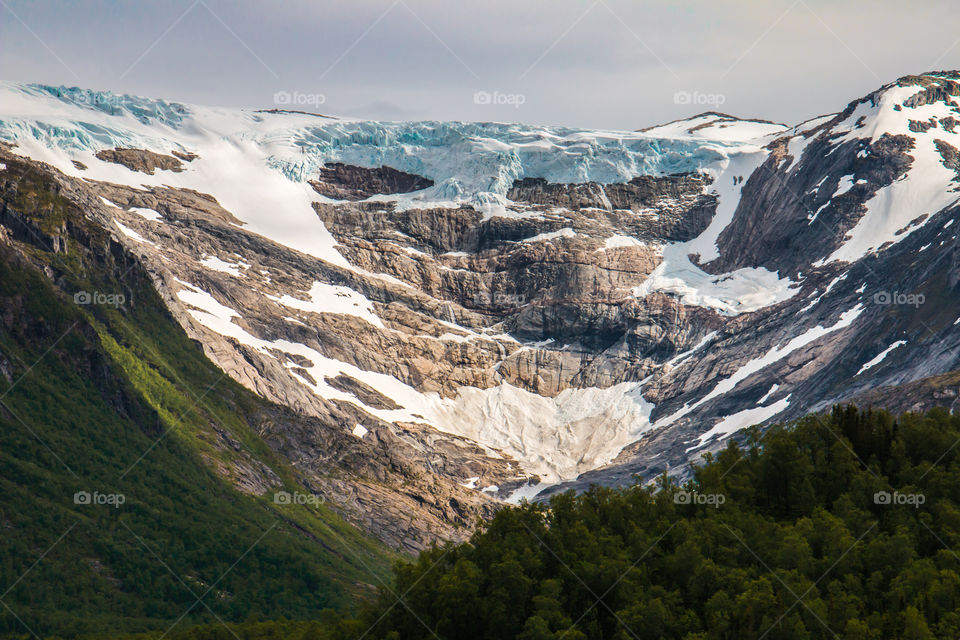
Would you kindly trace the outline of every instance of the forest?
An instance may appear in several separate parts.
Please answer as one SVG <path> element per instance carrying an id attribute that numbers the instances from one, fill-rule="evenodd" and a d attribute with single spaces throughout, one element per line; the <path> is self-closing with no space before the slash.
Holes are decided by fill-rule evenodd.
<path id="1" fill-rule="evenodd" d="M 755 428 L 704 462 L 682 486 L 666 476 L 618 489 L 596 487 L 584 493 L 556 495 L 548 502 L 504 508 L 466 543 L 441 546 L 395 565 L 393 577 L 372 601 L 352 613 L 327 610 L 309 620 L 251 620 L 241 623 L 179 629 L 167 636 L 175 640 L 360 639 L 522 640 L 665 639 L 914 639 L 960 637 L 960 539 L 960 419 L 941 409 L 896 418 L 885 412 L 846 406 L 761 432 Z"/>

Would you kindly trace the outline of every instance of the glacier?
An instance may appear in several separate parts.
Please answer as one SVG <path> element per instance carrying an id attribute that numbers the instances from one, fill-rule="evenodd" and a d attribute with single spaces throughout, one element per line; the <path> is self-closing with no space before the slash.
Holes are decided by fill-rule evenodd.
<path id="1" fill-rule="evenodd" d="M 716 238 L 732 218 L 741 186 L 730 178 L 747 174 L 766 157 L 765 142 L 781 128 L 751 124 L 745 131 L 762 133 L 762 137 L 745 139 L 726 126 L 717 140 L 701 127 L 694 136 L 676 126 L 652 131 L 611 131 L 490 122 L 379 122 L 302 113 L 209 107 L 74 88 L 0 83 L 0 139 L 17 145 L 16 152 L 50 164 L 67 175 L 134 187 L 173 187 L 211 194 L 248 231 L 360 275 L 389 278 L 388 274 L 372 274 L 347 261 L 311 205 L 324 199 L 308 183 L 325 163 L 339 162 L 370 168 L 386 166 L 434 180 L 433 187 L 411 193 L 370 198 L 394 201 L 397 208 L 468 204 L 490 215 L 536 215 L 509 211 L 507 195 L 515 180 L 539 177 L 555 183 L 622 183 L 639 176 L 705 172 L 716 178 L 711 189 L 721 200 L 714 222 L 697 240 L 663 246 L 665 264 L 650 280 L 648 288 L 686 297 L 684 302 L 717 308 L 729 315 L 751 310 L 794 295 L 791 283 L 763 270 L 742 271 L 726 279 L 705 274 L 686 257 L 693 252 L 709 259 L 717 252 Z M 653 405 L 642 398 L 643 383 L 623 383 L 606 388 L 568 389 L 550 399 L 505 383 L 486 389 L 462 388 L 454 399 L 421 392 L 391 376 L 333 360 L 303 345 L 259 338 L 236 323 L 243 315 L 198 286 L 181 281 L 178 301 L 189 306 L 188 314 L 204 328 L 257 350 L 279 349 L 311 360 L 312 391 L 319 397 L 349 401 L 353 397 L 322 382 L 343 372 L 399 402 L 405 410 L 368 410 L 382 420 L 426 420 L 438 429 L 459 434 L 510 455 L 547 483 L 562 481 L 612 461 L 623 448 L 650 430 Z M 301 297 L 268 297 L 268 301 L 288 309 L 316 310 L 360 317 L 375 326 L 383 326 L 366 297 L 346 287 L 317 282 Z M 139 173 L 96 157 L 96 152 L 117 147 L 197 154 L 180 172 Z M 204 255 L 200 265 L 241 279 L 247 268 L 231 256 Z M 570 237 L 574 229 L 566 228 L 528 237 L 527 243 Z M 154 222 L 162 216 L 145 208 L 134 213 Z M 613 246 L 637 243 L 635 239 L 619 236 Z M 453 324 L 460 334 L 476 336 L 471 330 Z M 138 241 L 117 223 L 121 233 Z"/>
<path id="2" fill-rule="evenodd" d="M 230 139 L 237 144 L 250 143 L 263 150 L 266 164 L 295 183 L 314 178 L 325 163 L 338 162 L 371 168 L 386 166 L 432 179 L 435 186 L 403 199 L 413 202 L 451 202 L 481 205 L 502 204 L 514 180 L 530 177 L 556 182 L 624 182 L 641 175 L 661 175 L 705 171 L 723 161 L 729 153 L 742 147 L 743 142 L 687 136 L 663 137 L 641 132 L 592 130 L 492 122 L 380 122 L 291 112 L 246 110 L 196 106 L 110 92 L 32 84 L 0 83 L 5 115 L 0 120 L 0 141 L 19 142 L 31 137 L 47 149 L 92 153 L 114 147 L 181 150 L 198 153 L 207 143 Z"/>

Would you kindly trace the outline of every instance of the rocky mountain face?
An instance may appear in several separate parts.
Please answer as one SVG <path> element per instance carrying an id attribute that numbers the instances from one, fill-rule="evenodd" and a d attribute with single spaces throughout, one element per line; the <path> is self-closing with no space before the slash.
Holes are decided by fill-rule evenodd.
<path id="1" fill-rule="evenodd" d="M 220 380 L 204 388 L 195 388 L 173 374 L 169 393 L 184 393 L 192 406 L 205 408 L 221 394 L 244 419 L 245 425 L 298 471 L 301 490 L 333 506 L 344 518 L 396 549 L 415 553 L 439 539 L 464 539 L 478 519 L 490 516 L 497 507 L 493 500 L 450 481 L 429 470 L 433 458 L 448 452 L 452 459 L 487 458 L 477 444 L 441 433 L 430 439 L 429 454 L 407 435 L 370 426 L 369 432 L 359 430 L 357 413 L 346 404 L 318 402 L 310 415 L 280 402 L 243 402 Z M 69 303 L 96 311 L 102 304 L 122 314 L 117 323 L 124 327 L 143 322 L 138 316 L 151 304 L 133 283 L 154 287 L 156 276 L 145 271 L 146 262 L 123 246 L 101 199 L 82 181 L 71 179 L 50 166 L 19 157 L 0 144 L 0 245 L 6 258 L 41 272 Z M 206 430 L 198 438 L 214 452 L 203 455 L 216 473 L 242 493 L 267 500 L 285 488 L 274 460 L 258 453 L 224 422 L 230 415 L 210 410 Z M 93 359 L 101 355 L 93 352 L 89 369 L 79 373 L 105 387 L 117 387 L 129 394 L 129 381 L 111 378 L 110 365 Z M 1 320 L 6 330 L 25 329 L 22 300 L 6 300 Z M 166 437 L 172 429 L 155 414 L 148 420 L 139 418 L 141 428 L 154 439 Z M 41 322 L 28 335 L 46 350 L 59 336 Z M 0 373 L 10 383 L 22 376 L 26 364 L 16 365 L 0 353 Z M 131 415 L 131 399 L 112 389 L 108 401 L 124 417 Z M 375 390 L 356 387 L 346 378 L 333 382 L 371 402 Z M 187 193 L 182 199 L 184 211 L 196 211 L 210 202 Z M 81 328 L 96 340 L 98 324 Z M 180 409 L 174 427 L 184 421 L 190 409 Z M 137 330 L 149 334 L 160 327 L 136 326 Z M 155 348 L 135 344 L 160 358 Z M 142 366 L 152 370 L 156 363 L 143 361 Z M 211 217 L 221 214 L 214 208 Z"/>
<path id="2" fill-rule="evenodd" d="M 358 522 L 373 521 L 395 547 L 456 535 L 450 521 L 463 524 L 503 501 L 683 469 L 747 426 L 795 417 L 882 387 L 906 384 L 957 369 L 960 261 L 953 223 L 958 209 L 958 74 L 936 73 L 900 79 L 832 114 L 791 127 L 712 114 L 636 132 L 602 132 L 476 123 L 381 123 L 323 118 L 309 114 L 229 111 L 71 89 L 6 84 L 0 115 L 0 138 L 16 145 L 9 153 L 43 172 L 143 265 L 176 321 L 232 379 L 298 417 L 263 429 L 266 442 L 304 471 L 321 478 L 346 442 L 371 445 L 349 457 L 372 480 L 357 483 L 340 461 L 342 510 Z M 15 232 L 17 213 L 4 210 L 3 224 Z"/>

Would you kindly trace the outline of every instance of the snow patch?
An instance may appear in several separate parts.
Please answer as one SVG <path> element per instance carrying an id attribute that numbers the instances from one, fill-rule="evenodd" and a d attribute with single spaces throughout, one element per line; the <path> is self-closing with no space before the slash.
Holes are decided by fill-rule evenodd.
<path id="1" fill-rule="evenodd" d="M 138 242 L 148 244 L 154 244 L 144 238 L 139 234 L 135 231 L 125 226 L 118 221 L 114 220 L 114 222 L 123 234 L 128 237 Z"/>
<path id="2" fill-rule="evenodd" d="M 779 388 L 780 384 L 773 384 L 766 394 L 758 400 L 757 405 L 763 405 Z"/>
<path id="3" fill-rule="evenodd" d="M 884 91 L 876 102 L 867 101 L 858 105 L 851 115 L 832 129 L 841 135 L 836 138 L 837 143 L 853 140 L 875 142 L 884 134 L 910 136 L 916 145 L 908 153 L 915 159 L 905 176 L 878 190 L 865 204 L 867 211 L 848 234 L 844 243 L 830 255 L 816 264 L 838 261 L 853 262 L 864 256 L 877 250 L 887 242 L 900 242 L 941 210 L 957 201 L 957 193 L 952 190 L 955 173 L 944 165 L 934 142 L 937 136 L 919 135 L 909 130 L 910 120 L 928 120 L 933 117 L 944 118 L 952 115 L 952 107 L 940 101 L 898 111 L 892 108 L 921 90 L 918 85 L 896 86 Z M 912 226 L 898 235 L 911 221 L 924 214 L 928 216 L 923 223 Z M 867 126 L 858 127 L 857 123 L 862 117 Z"/>
<path id="4" fill-rule="evenodd" d="M 710 223 L 703 233 L 695 239 L 684 244 L 686 253 L 699 254 L 701 262 L 709 262 L 719 257 L 718 239 L 722 231 L 731 223 L 740 200 L 741 191 L 750 175 L 761 165 L 768 155 L 768 151 L 760 147 L 747 147 L 735 152 L 729 152 L 727 157 L 719 163 L 720 168 L 716 172 L 712 190 L 718 197 L 717 209 Z M 734 184 L 734 179 L 742 176 L 745 181 Z"/>
<path id="5" fill-rule="evenodd" d="M 570 226 L 556 231 L 542 233 L 532 237 L 524 239 L 520 242 L 525 243 L 532 243 L 552 240 L 558 238 L 571 238 L 577 235 L 575 231 Z"/>
<path id="6" fill-rule="evenodd" d="M 189 314 L 204 327 L 271 356 L 277 351 L 303 356 L 313 363 L 307 370 L 316 383 L 312 384 L 300 377 L 294 378 L 323 398 L 363 404 L 355 396 L 329 386 L 324 380 L 344 373 L 374 388 L 404 407 L 393 411 L 364 406 L 365 411 L 385 421 L 427 422 L 442 431 L 467 437 L 484 446 L 501 451 L 519 461 L 527 472 L 539 475 L 544 482 L 555 482 L 571 479 L 584 472 L 610 462 L 625 446 L 636 440 L 650 427 L 649 416 L 654 406 L 642 397 L 642 383 L 626 382 L 607 388 L 566 389 L 551 399 L 505 383 L 488 389 L 461 387 L 454 398 L 445 398 L 436 393 L 422 393 L 389 375 L 363 370 L 353 365 L 332 359 L 307 346 L 283 340 L 268 341 L 253 336 L 232 320 L 241 316 L 236 311 L 219 303 L 208 293 L 189 285 L 192 289 L 177 291 L 178 298 L 191 307 Z"/>
<path id="7" fill-rule="evenodd" d="M 907 343 L 905 340 L 898 340 L 885 349 L 872 359 L 863 365 L 856 375 L 860 375 L 869 369 L 881 363 L 891 351 Z"/>
<path id="8" fill-rule="evenodd" d="M 132 207 L 128 210 L 139 215 L 147 220 L 156 221 L 162 220 L 162 216 L 156 211 L 152 209 L 146 208 L 136 207 Z"/>
<path id="9" fill-rule="evenodd" d="M 606 238 L 604 245 L 604 249 L 611 249 L 624 247 L 641 246 L 645 246 L 645 243 L 631 236 L 621 235 L 617 234 Z"/>
<path id="10" fill-rule="evenodd" d="M 641 298 L 658 291 L 672 294 L 678 297 L 682 304 L 712 308 L 726 315 L 735 315 L 756 310 L 789 299 L 799 292 L 799 287 L 789 279 L 781 279 L 777 274 L 762 267 L 745 268 L 719 275 L 707 274 L 688 259 L 686 243 L 664 246 L 663 251 L 663 260 L 644 282 L 633 290 L 633 295 Z"/>
<path id="11" fill-rule="evenodd" d="M 830 333 L 850 326 L 864 310 L 863 305 L 859 305 L 841 314 L 837 322 L 829 327 L 816 326 L 793 338 L 783 348 L 778 344 L 761 357 L 750 360 L 730 376 L 717 384 L 713 390 L 692 405 L 686 405 L 671 415 L 660 419 L 655 423 L 654 427 L 659 428 L 670 424 L 683 417 L 695 409 L 720 396 L 732 391 L 739 383 L 754 373 L 763 369 L 783 359 L 793 352 Z"/>
<path id="12" fill-rule="evenodd" d="M 216 256 L 210 256 L 203 258 L 200 262 L 200 264 L 205 267 L 212 270 L 229 274 L 238 278 L 245 276 L 239 270 L 239 264 L 227 262 L 222 260 Z"/>
<path id="13" fill-rule="evenodd" d="M 319 314 L 328 313 L 353 316 L 358 317 L 379 328 L 384 328 L 384 324 L 379 317 L 375 314 L 372 302 L 361 294 L 345 286 L 327 284 L 317 281 L 312 284 L 309 294 L 311 300 L 303 300 L 286 294 L 280 297 L 267 296 L 272 300 L 290 308 Z"/>
<path id="14" fill-rule="evenodd" d="M 544 397 L 505 383 L 489 389 L 465 387 L 459 389 L 456 397 L 451 399 L 432 398 L 431 406 L 417 410 L 440 429 L 460 435 L 498 449 L 522 462 L 524 470 L 539 475 L 545 482 L 555 482 L 574 478 L 581 473 L 610 462 L 628 444 L 638 439 L 650 427 L 649 416 L 654 406 L 643 399 L 641 383 L 626 382 L 607 388 L 566 389 L 553 398 Z"/>
<path id="15" fill-rule="evenodd" d="M 518 504 L 525 499 L 529 501 L 533 500 L 536 496 L 551 485 L 547 483 L 540 482 L 535 484 L 527 484 L 517 489 L 506 498 L 505 502 L 509 504 Z"/>
<path id="16" fill-rule="evenodd" d="M 786 125 L 752 120 L 743 120 L 711 113 L 705 113 L 694 117 L 675 121 L 644 130 L 648 135 L 686 139 L 699 139 L 715 141 L 738 142 L 746 142 L 781 133 L 787 129 Z"/>
<path id="17" fill-rule="evenodd" d="M 854 185 L 853 174 L 849 174 L 841 177 L 839 181 L 838 186 L 833 195 L 835 197 L 842 195 L 851 189 Z"/>
<path id="18" fill-rule="evenodd" d="M 708 431 L 698 437 L 698 444 L 685 450 L 688 452 L 701 447 L 716 436 L 721 440 L 742 429 L 756 424 L 760 424 L 766 421 L 787 409 L 789 405 L 789 396 L 766 407 L 757 407 L 738 412 L 724 418 Z"/>
<path id="19" fill-rule="evenodd" d="M 691 357 L 691 356 L 713 340 L 717 336 L 717 331 L 712 331 L 707 334 L 692 348 L 675 356 L 666 362 L 663 366 L 676 366 L 682 363 Z"/>

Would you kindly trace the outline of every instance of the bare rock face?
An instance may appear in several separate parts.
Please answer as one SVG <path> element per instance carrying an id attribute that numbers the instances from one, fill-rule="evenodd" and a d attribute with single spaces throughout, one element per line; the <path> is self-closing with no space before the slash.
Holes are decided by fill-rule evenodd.
<path id="1" fill-rule="evenodd" d="M 914 143 L 911 137 L 884 134 L 875 143 L 860 138 L 836 144 L 826 131 L 817 136 L 810 132 L 812 139 L 804 151 L 804 158 L 812 158 L 810 162 L 802 161 L 792 171 L 784 172 L 782 168 L 799 159 L 787 154 L 785 140 L 773 141 L 771 156 L 747 180 L 732 223 L 722 232 L 717 244 L 722 247 L 721 257 L 705 266 L 710 272 L 719 273 L 747 266 L 760 266 L 786 274 L 796 274 L 810 263 L 810 256 L 825 257 L 842 244 L 845 234 L 851 230 L 867 210 L 863 203 L 908 172 L 914 159 L 909 155 Z M 850 176 L 854 186 L 841 194 L 835 195 L 844 176 Z"/>
<path id="2" fill-rule="evenodd" d="M 179 155 L 175 157 L 141 149 L 118 148 L 96 152 L 96 157 L 101 160 L 123 165 L 132 170 L 152 175 L 156 169 L 178 172 L 183 170 L 181 160 L 189 156 Z"/>
<path id="3" fill-rule="evenodd" d="M 166 187 L 145 187 L 141 189 L 134 189 L 126 186 L 107 183 L 98 183 L 98 190 L 102 196 L 124 208 L 141 208 L 155 210 L 162 215 L 173 220 L 197 218 L 205 218 L 240 226 L 241 222 L 231 213 L 222 207 L 213 196 L 190 189 Z"/>
<path id="4" fill-rule="evenodd" d="M 309 479 L 311 490 L 350 521 L 395 548 L 413 553 L 428 547 L 437 540 L 465 540 L 472 531 L 477 519 L 490 517 L 499 506 L 490 498 L 444 479 L 456 473 L 477 473 L 491 482 L 503 480 L 507 467 L 493 471 L 483 461 L 483 452 L 471 443 L 442 437 L 429 441 L 434 445 L 430 453 L 420 452 L 421 438 L 410 437 L 405 429 L 390 428 L 360 414 L 355 407 L 346 404 L 332 407 L 330 413 L 322 417 L 307 417 L 280 410 L 256 416 L 261 436 Z M 360 437 L 333 427 L 339 424 L 358 424 L 361 419 L 367 431 Z M 464 468 L 444 469 L 453 461 L 462 461 Z M 474 466 L 469 461 L 474 458 L 482 461 Z"/>
<path id="5" fill-rule="evenodd" d="M 326 383 L 337 389 L 355 396 L 368 406 L 380 409 L 393 410 L 401 408 L 399 404 L 384 396 L 371 387 L 345 374 L 341 374 L 333 378 L 326 378 Z"/>
<path id="6" fill-rule="evenodd" d="M 0 183 L 0 242 L 16 240 L 48 250 L 71 243 L 106 262 L 115 261 L 118 272 L 125 273 L 140 265 L 150 271 L 162 296 L 172 296 L 169 308 L 191 334 L 201 339 L 206 353 L 241 383 L 276 403 L 246 417 L 256 432 L 300 472 L 307 487 L 350 521 L 400 551 L 415 553 L 440 540 L 465 540 L 479 519 L 489 518 L 500 505 L 485 494 L 461 485 L 456 479 L 473 477 L 508 490 L 538 479 L 522 474 L 506 454 L 491 458 L 491 452 L 466 439 L 440 433 L 424 425 L 398 425 L 385 422 L 364 411 L 359 405 L 390 411 L 400 406 L 370 386 L 343 373 L 330 379 L 331 385 L 357 401 L 327 400 L 312 393 L 303 384 L 293 382 L 297 367 L 313 366 L 306 356 L 275 349 L 266 354 L 208 331 L 190 315 L 191 306 L 179 301 L 175 291 L 191 290 L 184 276 L 216 292 L 218 279 L 206 280 L 196 259 L 217 242 L 245 237 L 260 246 L 266 256 L 278 247 L 256 236 L 250 237 L 223 217 L 213 197 L 171 188 L 141 190 L 69 178 L 47 166 L 0 152 L 4 170 Z M 214 424 L 207 442 L 215 449 L 230 451 L 229 461 L 202 453 L 211 468 L 242 492 L 260 496 L 282 484 L 276 474 L 225 430 Z M 44 202 L 22 191 L 20 175 L 42 180 L 76 207 L 75 213 L 110 232 L 94 238 L 68 217 L 60 223 L 61 211 L 44 214 Z M 125 250 L 119 241 L 130 237 L 114 230 L 114 221 L 120 218 L 147 233 L 150 227 L 166 235 L 168 253 L 149 253 L 154 246 L 141 241 Z M 259 297 L 225 279 L 222 297 L 238 307 L 257 306 Z M 114 204 L 145 207 L 161 213 L 166 223 L 154 223 L 138 214 L 103 202 L 106 193 Z M 276 332 L 294 340 L 303 326 L 280 319 Z M 244 327 L 267 336 L 271 330 L 262 319 L 242 322 Z M 58 222 L 47 227 L 27 221 L 52 217 L 56 213 Z M 352 324 L 340 325 L 344 336 L 363 332 Z M 303 256 L 286 254 L 279 259 L 297 260 Z M 343 317 L 332 314 L 327 318 L 334 323 Z M 5 360 L 0 359 L 0 375 L 4 375 Z"/>
<path id="7" fill-rule="evenodd" d="M 178 187 L 127 186 L 57 175 L 61 188 L 145 266 L 177 321 L 233 379 L 295 415 L 265 419 L 263 433 L 274 448 L 305 472 L 342 512 L 404 549 L 467 534 L 474 518 L 494 510 L 499 499 L 553 492 L 632 482 L 668 471 L 682 474 L 705 453 L 717 451 L 747 426 L 792 418 L 883 386 L 906 384 L 957 369 L 960 350 L 957 166 L 960 143 L 957 73 L 942 73 L 900 80 L 848 105 L 843 111 L 790 128 L 754 122 L 768 132 L 740 143 L 725 135 L 700 145 L 700 134 L 743 124 L 719 113 L 694 126 L 674 122 L 669 143 L 711 163 L 700 172 L 613 178 L 610 182 L 551 182 L 529 167 L 501 166 L 462 184 L 497 183 L 496 201 L 433 199 L 430 179 L 388 167 L 304 163 L 316 195 L 299 206 L 330 242 L 330 252 L 306 254 L 252 232 L 224 203 L 232 201 Z M 55 243 L 72 241 L 59 228 L 17 228 L 18 207 L 43 205 L 25 198 L 3 211 L 14 233 Z M 668 139 L 633 141 L 656 155 Z M 141 170 L 157 160 L 136 154 L 130 162 Z M 253 489 L 252 470 L 238 475 Z"/>
<path id="8" fill-rule="evenodd" d="M 669 223 L 671 236 L 680 228 L 703 229 L 717 200 L 704 192 L 710 180 L 702 176 L 671 176 L 633 181 L 613 201 L 627 208 L 562 208 L 560 195 L 585 190 L 575 185 L 548 189 L 535 204 L 517 204 L 517 217 L 487 217 L 470 206 L 399 208 L 392 202 L 313 203 L 315 210 L 353 270 L 304 255 L 243 230 L 238 220 L 209 195 L 168 187 L 130 187 L 93 181 L 84 184 L 86 202 L 134 233 L 130 246 L 156 275 L 157 286 L 184 327 L 233 378 L 268 399 L 323 421 L 347 411 L 357 418 L 336 420 L 348 435 L 360 424 L 367 434 L 390 432 L 423 455 L 404 454 L 450 482 L 502 498 L 538 480 L 543 464 L 530 467 L 517 457 L 532 446 L 481 435 L 509 430 L 514 417 L 497 418 L 499 397 L 516 404 L 507 414 L 536 422 L 536 414 L 522 409 L 523 403 L 546 402 L 556 421 L 570 423 L 574 440 L 589 432 L 594 420 L 612 430 L 635 414 L 618 410 L 612 394 L 600 410 L 578 390 L 639 383 L 669 358 L 697 344 L 718 322 L 717 314 L 656 293 L 643 303 L 633 293 L 661 263 L 658 219 Z M 230 322 L 249 338 L 235 339 L 211 330 L 203 301 L 208 295 L 235 316 Z M 588 469 L 594 455 L 571 452 L 570 466 Z M 329 361 L 350 368 L 326 374 Z M 144 219 L 136 210 L 156 211 L 159 219 Z M 600 437 L 587 446 L 600 449 L 608 445 Z M 462 428 L 459 416 L 469 416 L 475 424 Z M 340 297 L 352 302 L 347 306 L 329 304 Z M 607 186 L 610 193 L 620 193 L 622 185 Z M 117 205 L 105 209 L 99 197 Z M 550 438 L 547 432 L 526 437 Z"/>
<path id="9" fill-rule="evenodd" d="M 335 200 L 362 200 L 376 194 L 388 195 L 413 192 L 433 186 L 433 181 L 423 177 L 407 173 L 385 166 L 375 169 L 371 169 L 339 163 L 331 163 L 320 169 L 320 178 L 310 181 L 311 186 L 320 194 Z"/>
<path id="10" fill-rule="evenodd" d="M 778 304 L 722 321 L 691 367 L 683 358 L 665 368 L 646 388 L 645 397 L 656 405 L 653 431 L 626 448 L 611 465 L 584 474 L 573 482 L 546 492 L 628 481 L 635 473 L 647 478 L 665 472 L 687 474 L 675 461 L 719 450 L 741 428 L 756 423 L 790 419 L 848 401 L 898 412 L 957 406 L 957 369 L 960 364 L 960 296 L 956 221 L 960 214 L 956 190 L 956 143 L 952 137 L 960 108 L 955 73 L 905 78 L 850 104 L 846 109 L 768 143 L 769 155 L 747 179 L 729 225 L 717 236 L 718 257 L 702 266 L 715 274 L 763 267 L 789 276 L 801 285 L 794 296 Z M 901 121 L 889 131 L 876 126 L 877 113 Z"/>
<path id="11" fill-rule="evenodd" d="M 626 183 L 603 184 L 595 183 L 573 184 L 552 184 L 541 178 L 527 178 L 515 181 L 507 197 L 516 202 L 534 205 L 546 205 L 574 210 L 595 209 L 640 213 L 653 210 L 657 215 L 644 221 L 646 229 L 634 229 L 634 236 L 672 240 L 689 240 L 699 235 L 711 221 L 716 205 L 716 198 L 704 192 L 712 179 L 705 174 L 688 174 L 661 177 L 639 176 Z"/>

